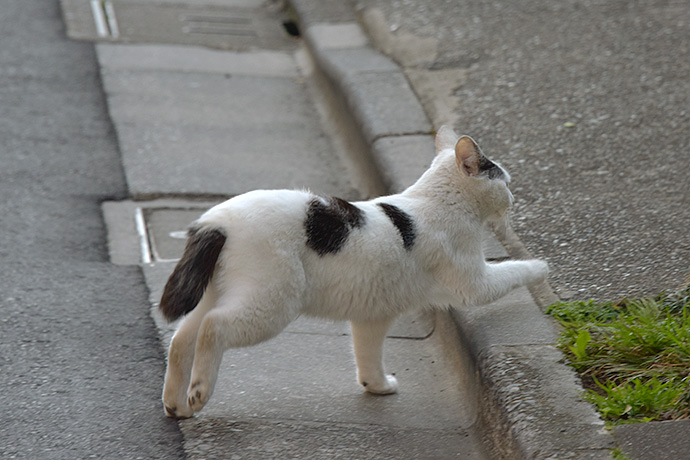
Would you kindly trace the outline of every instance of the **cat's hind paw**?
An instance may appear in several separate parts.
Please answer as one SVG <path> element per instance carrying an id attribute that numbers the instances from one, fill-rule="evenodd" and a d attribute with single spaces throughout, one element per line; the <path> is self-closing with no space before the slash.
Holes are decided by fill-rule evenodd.
<path id="1" fill-rule="evenodd" d="M 184 419 L 191 418 L 195 413 L 185 404 L 183 407 L 179 408 L 177 406 L 164 404 L 164 411 L 166 416 L 173 418 L 180 419 Z"/>
<path id="2" fill-rule="evenodd" d="M 384 395 L 397 393 L 398 385 L 397 379 L 394 376 L 390 375 L 386 375 L 383 381 L 374 382 L 363 380 L 360 382 L 367 392 L 375 394 Z"/>
<path id="3" fill-rule="evenodd" d="M 191 384 L 187 394 L 188 398 L 187 403 L 192 412 L 199 412 L 207 403 L 211 396 L 209 391 L 208 386 L 205 382 L 198 381 Z"/>
<path id="4" fill-rule="evenodd" d="M 167 380 L 164 389 L 162 399 L 165 415 L 172 418 L 183 419 L 192 417 L 194 415 L 194 411 L 188 406 L 186 394 L 183 392 L 179 392 L 176 387 Z"/>

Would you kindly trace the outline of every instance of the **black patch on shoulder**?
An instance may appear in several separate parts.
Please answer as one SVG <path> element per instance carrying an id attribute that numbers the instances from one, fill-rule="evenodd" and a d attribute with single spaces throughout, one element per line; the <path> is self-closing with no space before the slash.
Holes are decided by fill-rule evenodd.
<path id="1" fill-rule="evenodd" d="M 336 197 L 329 198 L 325 203 L 323 199 L 317 197 L 310 201 L 304 226 L 306 231 L 307 241 L 307 246 L 322 256 L 326 254 L 335 254 L 342 248 L 352 228 L 360 228 L 364 223 L 364 215 L 361 209 L 346 201 Z"/>
<path id="2" fill-rule="evenodd" d="M 378 203 L 378 205 L 390 219 L 399 232 L 402 238 L 404 248 L 409 251 L 414 244 L 416 237 L 415 227 L 412 219 L 409 215 L 399 208 L 393 205 L 385 203 Z"/>
<path id="3" fill-rule="evenodd" d="M 481 154 L 479 162 L 479 174 L 485 175 L 490 179 L 495 179 L 502 178 L 504 175 L 503 170 L 497 165 L 487 158 L 482 155 Z"/>

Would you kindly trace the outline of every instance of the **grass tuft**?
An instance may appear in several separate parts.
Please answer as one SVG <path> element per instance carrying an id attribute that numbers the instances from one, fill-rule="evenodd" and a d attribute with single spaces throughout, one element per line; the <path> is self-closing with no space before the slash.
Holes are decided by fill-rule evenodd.
<path id="1" fill-rule="evenodd" d="M 690 283 L 677 291 L 646 299 L 625 299 L 617 303 L 579 302 L 558 302 L 546 310 L 564 327 L 558 345 L 582 378 L 587 391 L 586 398 L 597 406 L 603 418 L 613 424 L 685 418 L 690 418 Z"/>
<path id="2" fill-rule="evenodd" d="M 622 452 L 620 448 L 617 448 L 612 451 L 612 456 L 613 460 L 630 460 L 628 456 L 626 456 L 626 454 Z"/>

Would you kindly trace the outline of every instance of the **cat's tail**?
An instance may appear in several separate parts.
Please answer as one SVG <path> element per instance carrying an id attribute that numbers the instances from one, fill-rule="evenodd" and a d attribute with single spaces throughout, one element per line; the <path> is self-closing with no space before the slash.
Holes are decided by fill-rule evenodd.
<path id="1" fill-rule="evenodd" d="M 214 273 L 219 255 L 226 241 L 226 235 L 221 231 L 215 228 L 196 226 L 189 229 L 188 238 L 182 257 L 171 274 L 165 286 L 159 306 L 164 317 L 169 321 L 173 321 L 194 309 L 201 299 Z"/>

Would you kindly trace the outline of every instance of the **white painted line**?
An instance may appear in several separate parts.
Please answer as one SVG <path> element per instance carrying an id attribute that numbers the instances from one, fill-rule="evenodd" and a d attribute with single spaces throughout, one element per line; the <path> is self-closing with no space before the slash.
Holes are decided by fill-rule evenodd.
<path id="1" fill-rule="evenodd" d="M 90 3 L 98 36 L 101 37 L 107 37 L 110 35 L 103 8 L 102 2 L 99 0 L 91 0 Z"/>
<path id="2" fill-rule="evenodd" d="M 137 207 L 135 213 L 135 219 L 137 232 L 139 236 L 141 251 L 142 259 L 142 263 L 146 264 L 150 264 L 152 262 L 151 257 L 151 252 L 144 217 L 143 212 L 141 207 Z"/>
<path id="3" fill-rule="evenodd" d="M 157 262 L 162 263 L 175 263 L 179 262 L 180 258 L 175 258 L 173 259 L 157 259 Z"/>
<path id="4" fill-rule="evenodd" d="M 116 39 L 119 37 L 119 29 L 116 17 L 114 8 L 112 2 L 108 0 L 106 0 L 103 4 L 109 29 L 110 29 L 110 34 L 111 38 Z"/>

